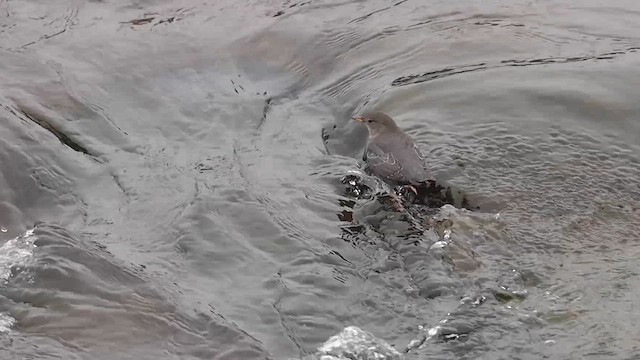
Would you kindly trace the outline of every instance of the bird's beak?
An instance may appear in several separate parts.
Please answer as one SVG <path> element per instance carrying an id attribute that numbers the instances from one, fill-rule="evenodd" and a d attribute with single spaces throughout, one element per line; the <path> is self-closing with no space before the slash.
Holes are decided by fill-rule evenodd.
<path id="1" fill-rule="evenodd" d="M 356 116 L 352 117 L 352 119 L 353 120 L 363 123 L 365 122 L 365 118 L 361 116 Z"/>

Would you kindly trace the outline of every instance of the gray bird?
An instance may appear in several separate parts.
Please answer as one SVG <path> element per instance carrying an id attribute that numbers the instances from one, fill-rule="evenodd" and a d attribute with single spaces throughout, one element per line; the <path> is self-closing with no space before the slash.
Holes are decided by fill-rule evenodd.
<path id="1" fill-rule="evenodd" d="M 417 195 L 416 188 L 426 184 L 426 182 L 433 179 L 427 169 L 422 155 L 412 138 L 396 125 L 393 119 L 383 112 L 370 112 L 360 116 L 353 116 L 353 120 L 363 123 L 368 128 L 369 136 L 363 159 L 366 163 L 366 170 L 382 179 L 391 186 L 407 186 Z"/>

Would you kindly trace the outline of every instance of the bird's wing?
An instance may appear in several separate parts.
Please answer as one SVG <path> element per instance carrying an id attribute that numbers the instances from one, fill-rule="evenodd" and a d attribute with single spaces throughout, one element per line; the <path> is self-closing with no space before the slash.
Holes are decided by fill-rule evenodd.
<path id="1" fill-rule="evenodd" d="M 403 172 L 408 181 L 414 183 L 420 183 L 425 181 L 431 178 L 431 177 L 426 167 L 425 160 L 420 150 L 416 144 L 412 142 L 412 146 L 408 147 L 406 150 L 410 155 L 406 158 L 410 160 L 408 160 L 404 165 L 404 170 Z"/>
<path id="2" fill-rule="evenodd" d="M 418 184 L 430 179 L 430 175 L 425 166 L 423 157 L 420 151 L 413 141 L 405 141 L 407 142 L 375 143 L 370 143 L 367 148 L 364 155 L 367 165 L 372 172 L 381 177 L 400 183 L 405 183 Z"/>
<path id="3" fill-rule="evenodd" d="M 388 152 L 378 145 L 372 143 L 367 146 L 365 151 L 364 158 L 369 169 L 378 176 L 399 182 L 405 182 L 406 180 L 403 175 L 403 167 L 402 165 L 391 152 Z"/>

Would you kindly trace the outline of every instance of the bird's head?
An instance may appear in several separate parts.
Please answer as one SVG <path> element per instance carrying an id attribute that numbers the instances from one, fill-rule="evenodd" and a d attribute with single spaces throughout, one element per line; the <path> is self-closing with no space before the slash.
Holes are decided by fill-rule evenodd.
<path id="1" fill-rule="evenodd" d="M 357 116 L 352 117 L 353 120 L 363 123 L 367 128 L 369 132 L 369 136 L 372 138 L 378 135 L 383 132 L 393 131 L 397 131 L 398 127 L 392 118 L 386 114 L 382 112 L 368 112 L 363 115 Z"/>

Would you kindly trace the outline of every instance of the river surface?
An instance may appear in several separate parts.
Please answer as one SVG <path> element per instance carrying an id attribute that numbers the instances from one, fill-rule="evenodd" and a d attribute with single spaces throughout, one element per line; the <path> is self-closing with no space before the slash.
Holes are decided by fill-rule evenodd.
<path id="1" fill-rule="evenodd" d="M 0 0 L 0 359 L 296 359 L 313 356 L 326 340 L 351 325 L 364 329 L 412 359 L 640 359 L 640 28 L 640 2 L 635 0 L 461 1 L 376 0 L 264 1 L 72 0 Z M 349 175 L 358 170 L 367 131 L 348 118 L 368 109 L 384 110 L 415 138 L 437 180 L 468 200 L 469 206 L 450 205 L 403 214 L 391 210 L 374 192 L 350 191 Z"/>

